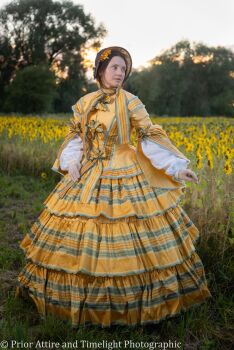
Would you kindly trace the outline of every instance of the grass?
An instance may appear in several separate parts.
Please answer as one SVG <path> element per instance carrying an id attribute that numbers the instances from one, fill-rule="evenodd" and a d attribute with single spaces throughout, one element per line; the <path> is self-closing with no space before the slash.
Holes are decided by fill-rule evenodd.
<path id="1" fill-rule="evenodd" d="M 231 322 L 233 318 L 233 296 L 231 290 L 231 282 L 233 275 L 233 246 L 225 235 L 230 236 L 230 227 L 220 225 L 219 221 L 213 217 L 213 213 L 203 208 L 195 210 L 187 205 L 186 210 L 201 230 L 201 236 L 207 238 L 202 240 L 196 248 L 204 264 L 207 278 L 213 299 L 190 309 L 186 312 L 174 318 L 166 320 L 155 326 L 141 327 L 134 329 L 119 326 L 109 330 L 94 326 L 89 328 L 81 326 L 77 329 L 72 329 L 68 322 L 59 320 L 51 315 L 44 320 L 39 316 L 33 303 L 29 300 L 15 299 L 14 294 L 17 275 L 25 263 L 23 252 L 19 248 L 19 243 L 40 212 L 43 208 L 43 202 L 59 179 L 60 175 L 54 174 L 46 178 L 21 175 L 7 175 L 2 173 L 0 177 L 1 196 L 0 203 L 1 222 L 0 227 L 0 290 L 1 294 L 0 303 L 0 339 L 23 341 L 28 342 L 46 341 L 71 342 L 81 344 L 81 340 L 97 341 L 104 340 L 110 342 L 114 339 L 120 342 L 130 338 L 133 342 L 147 342 L 178 341 L 182 343 L 181 349 L 221 350 L 219 349 L 230 350 L 232 345 L 234 328 Z M 216 235 L 208 235 L 204 232 L 205 228 L 202 223 L 206 221 L 212 232 L 216 232 Z M 190 196 L 192 189 L 188 187 L 187 195 Z M 217 208 L 221 217 L 222 212 Z M 226 243 L 223 248 L 224 239 Z M 186 204 L 186 197 L 183 202 Z M 205 190 L 210 191 L 209 187 Z"/>

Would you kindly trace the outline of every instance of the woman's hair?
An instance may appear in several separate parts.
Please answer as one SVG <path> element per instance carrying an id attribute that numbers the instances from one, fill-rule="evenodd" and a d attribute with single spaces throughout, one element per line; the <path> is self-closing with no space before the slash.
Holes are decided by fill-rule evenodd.
<path id="1" fill-rule="evenodd" d="M 97 74 L 97 79 L 100 83 L 101 81 L 101 77 L 100 73 L 104 72 L 110 61 L 113 57 L 118 56 L 124 59 L 126 66 L 126 68 L 128 64 L 124 55 L 120 52 L 116 50 L 112 50 L 111 53 L 108 58 L 103 61 L 100 62 L 98 67 Z"/>

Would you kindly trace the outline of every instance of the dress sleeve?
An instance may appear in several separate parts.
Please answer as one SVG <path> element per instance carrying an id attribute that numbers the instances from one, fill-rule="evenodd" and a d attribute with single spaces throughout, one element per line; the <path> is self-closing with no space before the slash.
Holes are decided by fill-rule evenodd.
<path id="1" fill-rule="evenodd" d="M 70 120 L 69 126 L 69 130 L 63 142 L 58 151 L 56 159 L 51 169 L 56 172 L 60 173 L 61 175 L 65 175 L 67 172 L 69 163 L 74 162 L 79 166 L 83 155 L 83 142 L 80 136 L 81 130 L 81 123 L 83 110 L 82 107 L 82 98 L 81 98 L 71 107 L 73 111 L 73 116 Z"/>
<path id="2" fill-rule="evenodd" d="M 141 144 L 142 151 L 147 158 L 149 158 L 153 166 L 159 169 L 164 169 L 167 174 L 173 176 L 177 176 L 179 170 L 186 169 L 188 164 L 191 163 L 189 159 L 185 157 L 183 153 L 179 151 L 169 138 L 165 130 L 161 126 L 157 124 L 153 124 L 145 107 L 141 101 L 135 96 L 132 100 L 132 105 L 130 104 L 130 122 L 132 127 L 136 129 L 136 132 L 138 140 Z"/>
<path id="3" fill-rule="evenodd" d="M 68 167 L 71 162 L 75 162 L 78 165 L 79 169 L 81 164 L 80 164 L 83 154 L 83 142 L 79 135 L 77 135 L 71 140 L 70 140 L 63 150 L 60 156 L 60 166 L 62 170 L 68 170 Z"/>
<path id="4" fill-rule="evenodd" d="M 80 119 L 81 121 L 82 113 L 82 98 L 80 98 L 75 104 L 71 106 L 71 107 L 73 111 L 74 116 L 76 119 Z"/>

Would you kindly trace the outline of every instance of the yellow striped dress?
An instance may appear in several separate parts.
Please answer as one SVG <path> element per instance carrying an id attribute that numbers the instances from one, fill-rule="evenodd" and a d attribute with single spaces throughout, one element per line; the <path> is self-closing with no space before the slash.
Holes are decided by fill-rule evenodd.
<path id="1" fill-rule="evenodd" d="M 195 304 L 199 304 L 211 296 L 207 283 L 203 264 L 195 250 L 195 245 L 199 238 L 199 231 L 179 203 L 185 188 L 164 188 L 150 186 L 138 162 L 135 147 L 131 144 L 118 144 L 117 119 L 113 103 L 109 102 L 109 111 L 95 110 L 91 115 L 89 122 L 97 120 L 103 125 L 97 137 L 91 141 L 94 151 L 104 146 L 106 157 L 99 160 L 75 182 L 72 182 L 67 171 L 44 202 L 44 208 L 20 244 L 26 255 L 27 263 L 19 274 L 16 296 L 20 297 L 26 294 L 34 301 L 38 311 L 43 317 L 50 313 L 70 321 L 74 327 L 81 325 L 100 325 L 105 328 L 114 325 L 123 325 L 132 326 L 156 323 L 179 314 Z M 131 127 L 135 126 L 140 119 L 142 128 L 145 120 L 139 111 L 131 115 Z M 81 170 L 86 161 L 85 154 L 80 164 Z"/>

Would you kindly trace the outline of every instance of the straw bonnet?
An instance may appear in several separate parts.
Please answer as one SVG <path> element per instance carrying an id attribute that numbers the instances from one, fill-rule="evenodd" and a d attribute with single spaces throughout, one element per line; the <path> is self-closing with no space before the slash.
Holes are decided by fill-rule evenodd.
<path id="1" fill-rule="evenodd" d="M 110 46 L 112 47 L 108 47 L 101 50 L 97 53 L 95 61 L 95 66 L 93 69 L 94 80 L 95 79 L 97 79 L 97 76 L 98 70 L 101 66 L 104 61 L 108 60 L 110 61 L 112 57 L 116 56 L 116 51 L 122 54 L 124 57 L 126 61 L 126 71 L 125 75 L 124 82 L 126 81 L 128 77 L 131 72 L 132 66 L 132 60 L 129 52 L 125 49 L 121 47 L 117 46 Z"/>

